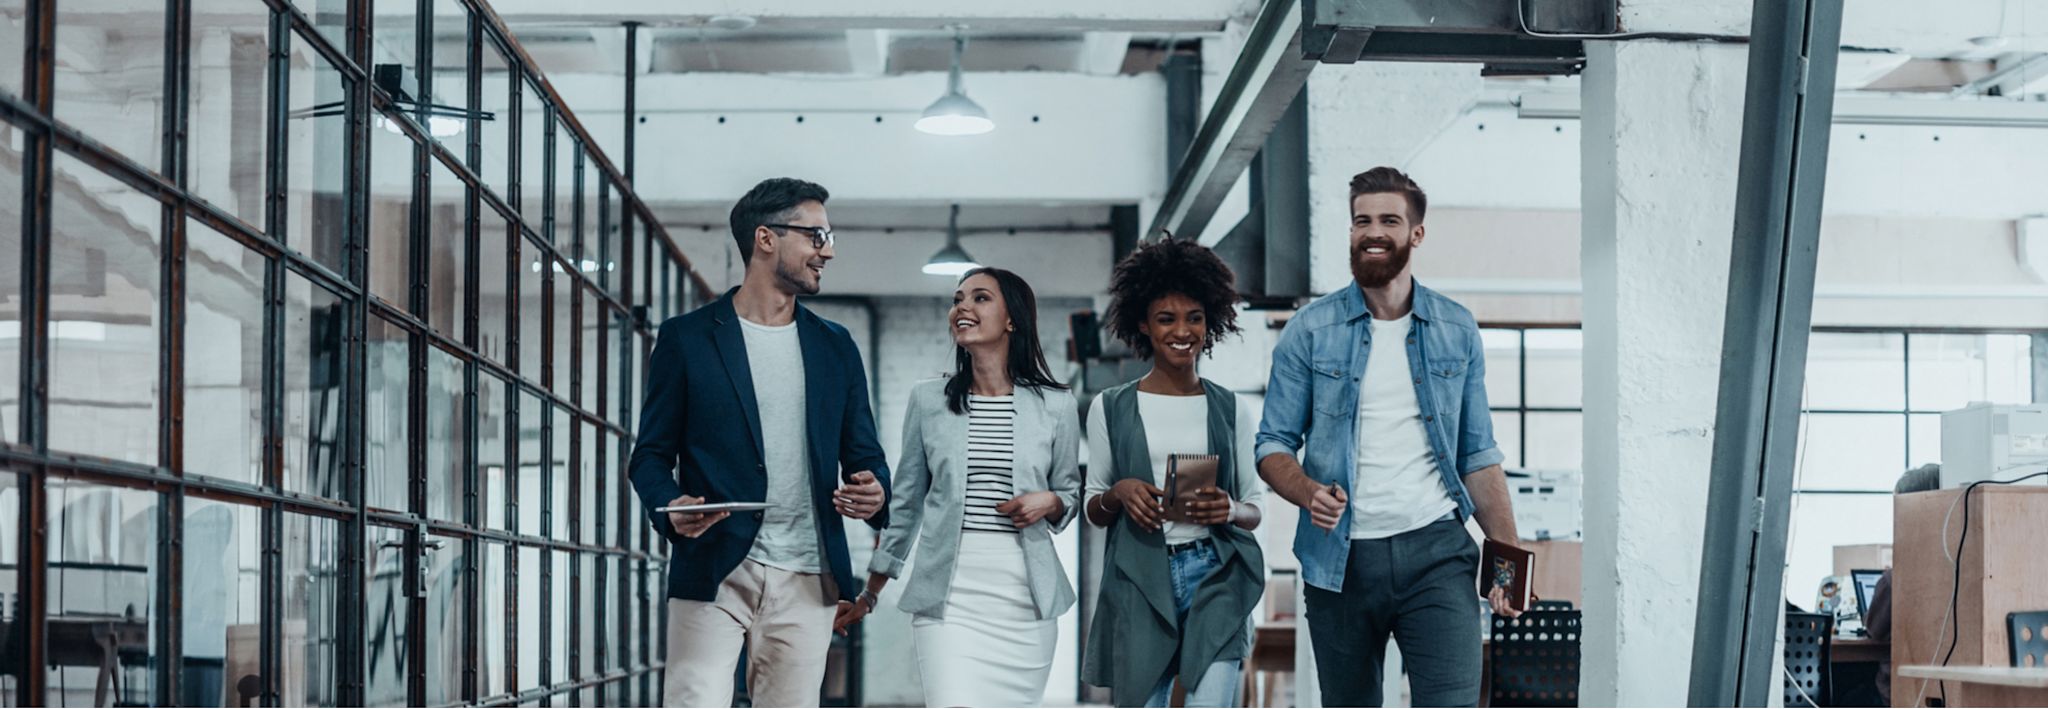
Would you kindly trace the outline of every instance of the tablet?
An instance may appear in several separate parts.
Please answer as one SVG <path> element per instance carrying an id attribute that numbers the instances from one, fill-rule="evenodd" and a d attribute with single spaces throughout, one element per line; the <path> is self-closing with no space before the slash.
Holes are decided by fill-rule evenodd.
<path id="1" fill-rule="evenodd" d="M 724 502 L 720 503 L 703 503 L 690 505 L 668 506 L 656 508 L 657 512 L 707 513 L 724 512 L 755 511 L 769 509 L 773 505 L 763 502 Z"/>

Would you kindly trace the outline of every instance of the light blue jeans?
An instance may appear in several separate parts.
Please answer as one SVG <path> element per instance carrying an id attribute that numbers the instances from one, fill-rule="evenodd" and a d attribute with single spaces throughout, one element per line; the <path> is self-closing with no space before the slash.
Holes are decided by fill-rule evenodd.
<path id="1" fill-rule="evenodd" d="M 1221 566 L 1213 543 L 1205 543 L 1173 555 L 1170 564 L 1178 624 L 1184 626 L 1193 598 L 1202 581 Z M 1185 707 L 1238 707 L 1242 659 L 1228 659 L 1211 663 L 1185 697 Z M 1178 664 L 1177 660 L 1155 687 L 1145 706 L 1150 707 L 1165 707 L 1169 704 Z"/>

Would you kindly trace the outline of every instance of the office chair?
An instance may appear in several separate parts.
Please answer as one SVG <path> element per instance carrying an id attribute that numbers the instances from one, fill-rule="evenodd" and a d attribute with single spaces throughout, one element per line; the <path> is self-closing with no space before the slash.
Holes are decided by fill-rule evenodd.
<path id="1" fill-rule="evenodd" d="M 1490 659 L 1489 706 L 1558 707 L 1578 707 L 1580 668 L 1580 636 L 1581 612 L 1573 610 L 1532 610 L 1514 618 L 1493 615 L 1489 647 Z"/>
<path id="2" fill-rule="evenodd" d="M 2007 617 L 2008 643 L 2010 648 L 2010 659 L 2012 667 L 2048 668 L 2048 610 L 2010 612 Z"/>
<path id="3" fill-rule="evenodd" d="M 1825 613 L 1803 613 L 1787 612 L 1784 633 L 1784 675 L 1783 698 L 1785 707 L 1804 707 L 1829 706 L 1831 702 L 1828 671 L 1833 615 Z"/>

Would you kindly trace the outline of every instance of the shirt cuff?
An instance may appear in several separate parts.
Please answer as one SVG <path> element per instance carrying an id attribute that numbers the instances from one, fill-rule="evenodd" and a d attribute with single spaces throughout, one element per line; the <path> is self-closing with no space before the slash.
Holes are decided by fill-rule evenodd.
<path id="1" fill-rule="evenodd" d="M 899 578 L 906 561 L 880 549 L 876 549 L 872 554 L 869 569 L 869 574 L 880 574 L 893 579 Z"/>
<path id="2" fill-rule="evenodd" d="M 1255 447 L 1254 466 L 1270 455 L 1276 453 L 1294 455 L 1296 450 L 1281 442 L 1271 441 L 1260 443 Z"/>
<path id="3" fill-rule="evenodd" d="M 1505 459 L 1504 454 L 1495 446 L 1473 453 L 1467 454 L 1462 457 L 1461 475 L 1467 475 L 1490 466 L 1501 464 Z"/>

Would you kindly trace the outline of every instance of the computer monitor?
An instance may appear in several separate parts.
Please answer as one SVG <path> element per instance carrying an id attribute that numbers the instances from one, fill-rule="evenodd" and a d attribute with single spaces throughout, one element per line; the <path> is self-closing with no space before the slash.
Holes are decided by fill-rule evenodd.
<path id="1" fill-rule="evenodd" d="M 1871 599 L 1875 594 L 1876 587 L 1884 572 L 1880 570 L 1862 569 L 1851 570 L 1851 576 L 1855 590 L 1859 617 L 1863 618 L 1866 624 L 1869 616 Z"/>

